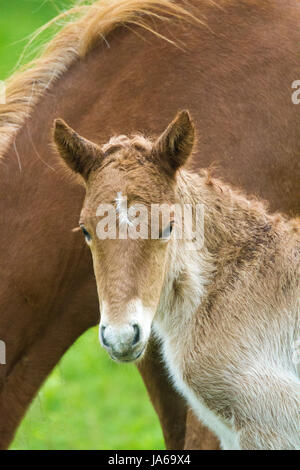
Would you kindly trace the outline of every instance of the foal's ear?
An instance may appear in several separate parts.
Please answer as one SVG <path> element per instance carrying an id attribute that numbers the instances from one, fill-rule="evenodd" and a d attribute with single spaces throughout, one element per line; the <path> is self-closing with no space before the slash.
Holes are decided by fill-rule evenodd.
<path id="1" fill-rule="evenodd" d="M 188 111 L 184 110 L 178 113 L 174 120 L 170 123 L 166 129 L 158 139 L 155 144 L 155 149 L 161 160 L 168 165 L 169 169 L 174 172 L 183 165 L 184 165 L 192 151 L 194 140 L 194 126 Z"/>
<path id="2" fill-rule="evenodd" d="M 87 179 L 91 170 L 100 159 L 102 152 L 100 148 L 95 144 L 84 138 L 79 135 L 61 119 L 57 119 L 54 123 L 54 141 L 61 156 L 69 168 L 76 173 L 78 173 L 85 179 Z"/>

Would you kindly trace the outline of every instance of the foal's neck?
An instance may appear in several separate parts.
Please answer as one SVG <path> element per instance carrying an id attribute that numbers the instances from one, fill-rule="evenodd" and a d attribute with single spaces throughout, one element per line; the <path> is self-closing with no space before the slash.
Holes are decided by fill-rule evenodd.
<path id="1" fill-rule="evenodd" d="M 197 311 L 214 279 L 224 277 L 232 265 L 242 263 L 244 259 L 248 261 L 259 250 L 258 246 L 268 246 L 274 237 L 272 226 L 275 217 L 268 215 L 262 202 L 252 199 L 248 199 L 238 191 L 215 179 L 210 178 L 208 172 L 197 174 L 186 171 L 180 171 L 177 178 L 177 196 L 180 204 L 191 204 L 195 210 L 196 205 L 202 205 L 204 216 L 204 240 L 201 248 L 193 250 L 186 240 L 172 239 L 170 244 L 168 266 L 164 287 L 159 308 L 159 316 L 162 321 L 168 323 L 168 315 L 172 315 L 172 322 L 177 321 L 181 324 Z"/>
<path id="2" fill-rule="evenodd" d="M 231 251 L 233 247 L 238 246 L 240 247 L 255 236 L 258 237 L 271 230 L 271 226 L 275 218 L 267 213 L 267 211 L 263 203 L 253 198 L 248 198 L 238 190 L 232 188 L 219 180 L 211 178 L 208 171 L 203 170 L 200 174 L 193 173 L 186 171 L 180 172 L 178 176 L 178 197 L 183 204 L 187 203 L 191 204 L 195 207 L 198 203 L 202 205 L 204 214 L 204 248 L 214 255 L 229 249 Z"/>

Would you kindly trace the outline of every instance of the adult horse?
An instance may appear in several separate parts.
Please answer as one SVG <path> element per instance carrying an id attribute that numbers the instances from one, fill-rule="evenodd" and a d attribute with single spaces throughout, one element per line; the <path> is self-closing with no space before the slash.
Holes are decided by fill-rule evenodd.
<path id="1" fill-rule="evenodd" d="M 217 161 L 225 179 L 269 200 L 272 207 L 293 214 L 300 212 L 299 163 L 300 110 L 291 101 L 291 83 L 299 78 L 300 6 L 297 0 L 282 2 L 278 0 L 223 0 L 217 3 L 207 0 L 189 2 L 188 10 L 168 0 L 106 0 L 73 10 L 80 17 L 70 22 L 52 41 L 43 55 L 24 72 L 13 77 L 7 84 L 7 104 L 1 107 L 0 124 L 1 249 L 0 288 L 1 309 L 0 338 L 7 343 L 7 365 L 0 365 L 0 447 L 7 448 L 27 408 L 42 382 L 67 349 L 82 332 L 99 321 L 97 297 L 90 256 L 80 234 L 71 230 L 77 225 L 83 197 L 82 188 L 72 183 L 61 185 L 61 172 L 57 166 L 57 158 L 50 146 L 52 121 L 59 115 L 90 140 L 105 142 L 111 134 L 139 129 L 152 134 L 158 133 L 163 122 L 167 123 L 178 108 L 188 107 L 201 125 L 201 160 L 196 164 L 201 167 Z M 154 341 L 140 369 L 162 425 L 167 446 L 173 448 L 217 448 L 217 441 L 196 420 L 170 385 L 158 356 Z"/>

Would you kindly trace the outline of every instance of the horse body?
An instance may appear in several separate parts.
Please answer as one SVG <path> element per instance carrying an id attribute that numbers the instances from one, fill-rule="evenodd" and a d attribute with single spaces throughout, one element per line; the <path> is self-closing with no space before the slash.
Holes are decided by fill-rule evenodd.
<path id="1" fill-rule="evenodd" d="M 219 8 L 206 2 L 194 4 L 196 13 L 203 19 L 203 26 L 175 20 L 157 20 L 157 31 L 182 44 L 181 49 L 134 24 L 131 29 L 116 26 L 122 17 L 127 22 L 129 10 L 140 18 L 136 2 L 120 2 L 120 9 L 116 15 L 109 2 L 104 5 L 105 21 L 101 22 L 98 16 L 99 1 L 96 9 L 87 8 L 87 17 L 68 27 L 50 45 L 48 53 L 34 66 L 7 85 L 7 105 L 1 107 L 0 121 L 1 157 L 1 245 L 3 254 L 1 265 L 1 307 L 0 338 L 7 344 L 7 365 L 1 365 L 0 426 L 0 446 L 7 447 L 27 407 L 45 378 L 74 340 L 89 327 L 99 322 L 98 303 L 89 254 L 81 239 L 71 230 L 76 226 L 84 194 L 83 188 L 70 183 L 62 184 L 60 173 L 56 167 L 56 157 L 50 146 L 50 131 L 54 118 L 61 116 L 92 141 L 104 142 L 112 133 L 129 132 L 137 128 L 155 134 L 179 107 L 189 107 L 197 121 L 201 123 L 201 160 L 195 162 L 197 167 L 206 167 L 212 162 L 219 163 L 225 179 L 267 199 L 273 208 L 290 213 L 299 213 L 299 143 L 300 113 L 291 100 L 291 83 L 299 77 L 299 6 L 297 1 L 281 2 L 227 2 Z M 148 356 L 138 365 L 162 423 L 167 445 L 174 448 L 189 447 L 217 447 L 217 442 L 194 421 L 189 412 L 186 434 L 186 405 L 169 384 L 154 344 L 148 348 Z M 107 35 L 110 48 L 98 41 L 100 35 Z M 143 8 L 151 9 L 151 1 Z"/>

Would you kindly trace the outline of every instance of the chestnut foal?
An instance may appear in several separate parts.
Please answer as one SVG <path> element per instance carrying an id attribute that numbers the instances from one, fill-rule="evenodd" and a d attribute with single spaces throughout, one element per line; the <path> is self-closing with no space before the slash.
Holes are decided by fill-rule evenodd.
<path id="1" fill-rule="evenodd" d="M 152 330 L 161 339 L 162 355 L 174 383 L 197 415 L 219 438 L 223 449 L 300 449 L 300 380 L 295 348 L 300 336 L 300 288 L 300 224 L 298 219 L 288 220 L 278 214 L 270 216 L 262 203 L 244 195 L 210 176 L 208 171 L 193 173 L 185 168 L 194 144 L 194 127 L 188 112 L 181 111 L 157 140 L 146 139 L 140 135 L 115 137 L 102 147 L 81 137 L 61 120 L 56 120 L 54 135 L 56 145 L 66 165 L 81 176 L 86 188 L 86 195 L 80 218 L 80 225 L 92 253 L 101 311 L 100 340 L 113 359 L 123 362 L 141 360 Z M 157 237 L 146 236 L 120 237 L 121 228 L 135 226 L 133 212 L 158 205 L 183 207 L 187 205 L 204 207 L 203 244 L 193 248 L 194 241 L 178 237 L 178 213 L 170 210 L 168 220 L 163 223 L 163 213 L 159 217 Z M 111 206 L 115 209 L 115 221 L 118 226 L 118 236 L 111 236 L 105 216 Z"/>

